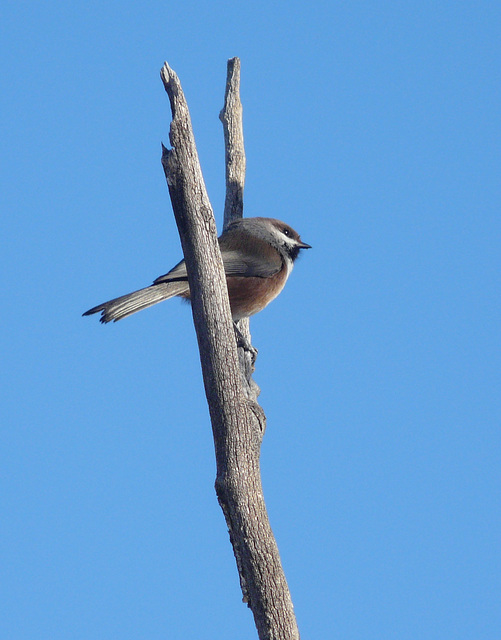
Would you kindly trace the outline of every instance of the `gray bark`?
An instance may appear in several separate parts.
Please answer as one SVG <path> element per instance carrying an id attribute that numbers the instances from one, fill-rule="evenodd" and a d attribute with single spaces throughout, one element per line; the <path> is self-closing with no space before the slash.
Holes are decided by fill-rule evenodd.
<path id="1" fill-rule="evenodd" d="M 240 96 L 240 58 L 231 58 L 227 64 L 227 76 L 224 107 L 218 115 L 223 125 L 225 145 L 225 163 L 226 191 L 224 215 L 224 229 L 232 220 L 243 217 L 243 198 L 245 182 L 246 161 L 243 132 L 243 111 Z M 254 370 L 253 354 L 242 348 L 238 348 L 238 354 L 244 389 L 246 395 L 249 399 L 257 402 L 260 390 L 252 377 Z M 248 319 L 239 320 L 238 328 L 250 345 L 251 343 L 250 324 Z"/>
<path id="2" fill-rule="evenodd" d="M 170 136 L 171 150 L 163 149 L 162 161 L 187 266 L 194 320 L 199 347 L 205 389 L 211 417 L 217 464 L 216 492 L 226 520 L 237 564 L 244 600 L 252 610 L 260 640 L 295 640 L 299 638 L 293 607 L 276 544 L 268 519 L 262 490 L 259 465 L 260 448 L 265 428 L 264 412 L 255 400 L 258 390 L 251 384 L 246 353 L 242 353 L 243 372 L 240 368 L 223 267 L 218 244 L 215 221 L 202 176 L 186 101 L 178 77 L 165 62 L 160 74 L 171 103 L 172 117 Z M 230 217 L 242 212 L 245 159 L 242 135 L 238 143 L 230 132 L 226 140 L 226 156 L 232 166 L 226 173 L 235 187 L 227 197 L 225 209 Z M 241 122 L 241 116 L 237 112 L 238 76 L 234 73 L 239 66 L 236 59 L 229 62 L 226 104 L 222 118 L 229 132 L 234 128 L 230 122 Z M 239 162 L 233 163 L 230 158 L 237 158 Z"/>

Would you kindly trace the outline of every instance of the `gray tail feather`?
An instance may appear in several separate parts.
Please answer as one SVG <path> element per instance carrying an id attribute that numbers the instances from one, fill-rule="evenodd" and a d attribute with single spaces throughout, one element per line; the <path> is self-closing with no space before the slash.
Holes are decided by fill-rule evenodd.
<path id="1" fill-rule="evenodd" d="M 162 301 L 178 295 L 188 294 L 189 290 L 186 282 L 167 282 L 151 286 L 111 300 L 88 310 L 82 315 L 86 316 L 101 312 L 100 322 L 105 323 L 112 321 L 116 322 L 119 320 L 158 303 Z"/>

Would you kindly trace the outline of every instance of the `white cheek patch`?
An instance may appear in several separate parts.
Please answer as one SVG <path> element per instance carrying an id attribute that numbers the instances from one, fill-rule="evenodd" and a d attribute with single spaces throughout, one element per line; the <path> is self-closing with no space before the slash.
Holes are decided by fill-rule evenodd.
<path id="1" fill-rule="evenodd" d="M 296 240 L 287 236 L 276 228 L 272 228 L 271 231 L 272 234 L 280 245 L 290 247 L 291 249 L 296 247 L 298 243 Z"/>
<path id="2" fill-rule="evenodd" d="M 276 240 L 278 245 L 283 247 L 287 247 L 293 249 L 297 247 L 297 243 L 295 239 L 290 238 L 273 226 L 270 230 L 272 234 Z M 286 273 L 285 282 L 291 274 L 293 267 L 293 262 L 288 255 L 284 255 L 281 251 L 282 256 L 283 256 L 286 268 Z"/>

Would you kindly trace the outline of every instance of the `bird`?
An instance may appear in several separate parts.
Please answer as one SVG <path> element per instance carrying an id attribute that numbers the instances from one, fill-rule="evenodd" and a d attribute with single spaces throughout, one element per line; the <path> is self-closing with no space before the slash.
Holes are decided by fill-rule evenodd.
<path id="1" fill-rule="evenodd" d="M 263 217 L 239 218 L 231 222 L 218 239 L 226 277 L 232 318 L 234 323 L 258 313 L 280 294 L 293 268 L 294 263 L 302 249 L 310 249 L 310 245 L 303 242 L 297 232 L 287 224 L 276 219 Z M 101 312 L 100 323 L 115 322 L 158 303 L 176 296 L 189 300 L 190 292 L 185 261 L 183 259 L 167 273 L 157 278 L 150 286 L 113 299 L 98 305 L 83 313 L 83 317 Z"/>

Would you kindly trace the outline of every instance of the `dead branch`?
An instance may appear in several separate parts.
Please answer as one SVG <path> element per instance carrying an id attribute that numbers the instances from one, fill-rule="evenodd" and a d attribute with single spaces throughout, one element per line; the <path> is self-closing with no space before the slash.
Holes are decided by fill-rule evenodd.
<path id="1" fill-rule="evenodd" d="M 217 462 L 216 492 L 225 516 L 237 563 L 244 600 L 252 610 L 260 640 L 297 640 L 299 636 L 291 600 L 274 537 L 268 519 L 262 490 L 259 465 L 260 446 L 264 432 L 265 418 L 262 409 L 250 395 L 240 371 L 223 267 L 217 239 L 215 222 L 201 172 L 187 104 L 178 77 L 165 62 L 160 74 L 171 103 L 172 117 L 170 132 L 171 150 L 163 149 L 162 161 L 187 266 L 194 320 L 200 352 L 205 389 L 211 417 Z M 229 132 L 226 142 L 227 174 L 231 187 L 227 196 L 225 209 L 230 217 L 242 212 L 245 163 L 242 134 L 239 143 Z M 239 61 L 235 59 L 229 69 L 223 122 L 241 122 L 241 107 L 238 95 L 238 77 Z M 231 132 L 233 126 L 225 123 L 225 131 Z"/>

